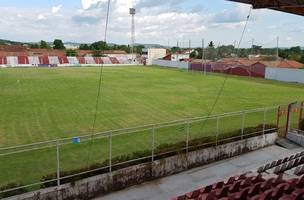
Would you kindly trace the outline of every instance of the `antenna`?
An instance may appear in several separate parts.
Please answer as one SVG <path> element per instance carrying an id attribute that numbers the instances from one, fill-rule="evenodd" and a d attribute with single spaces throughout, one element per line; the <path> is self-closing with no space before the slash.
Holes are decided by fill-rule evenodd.
<path id="1" fill-rule="evenodd" d="M 132 58 L 132 62 L 134 61 L 134 57 L 133 56 L 134 52 L 135 38 L 135 18 L 136 10 L 133 6 L 133 1 L 132 4 L 132 8 L 129 9 L 129 13 L 131 16 L 131 48 Z"/>

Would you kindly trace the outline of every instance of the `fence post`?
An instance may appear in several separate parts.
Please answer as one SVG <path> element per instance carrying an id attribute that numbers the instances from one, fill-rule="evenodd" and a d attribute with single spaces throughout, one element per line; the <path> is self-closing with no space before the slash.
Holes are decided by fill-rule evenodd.
<path id="1" fill-rule="evenodd" d="M 187 125 L 186 130 L 186 151 L 188 154 L 189 148 L 189 135 L 190 129 L 189 131 L 190 127 L 190 122 L 187 122 L 187 123 L 186 127 Z"/>
<path id="2" fill-rule="evenodd" d="M 301 102 L 300 106 L 299 117 L 298 129 L 300 130 L 301 129 L 301 125 L 303 112 L 304 102 Z"/>
<path id="3" fill-rule="evenodd" d="M 154 157 L 155 151 L 154 153 L 155 149 L 155 127 L 153 124 L 152 131 L 152 156 L 151 154 L 152 158 L 152 162 L 154 162 Z"/>
<path id="4" fill-rule="evenodd" d="M 108 138 L 109 140 L 109 172 L 112 173 L 112 133 L 111 132 Z"/>
<path id="5" fill-rule="evenodd" d="M 296 103 L 297 102 L 293 103 L 292 103 L 288 105 L 288 111 L 287 120 L 285 133 L 285 137 L 286 137 L 290 130 L 291 124 L 292 113 L 293 113 L 292 111 L 293 107 Z"/>
<path id="6" fill-rule="evenodd" d="M 57 167 L 57 186 L 60 186 L 60 148 L 58 139 L 56 142 L 56 153 Z"/>
<path id="7" fill-rule="evenodd" d="M 263 135 L 265 135 L 266 123 L 267 107 L 266 109 L 265 107 L 264 111 L 263 124 Z"/>
<path id="8" fill-rule="evenodd" d="M 242 119 L 241 132 L 241 139 L 243 140 L 244 135 L 245 121 L 246 112 L 244 110 L 242 114 Z"/>
<path id="9" fill-rule="evenodd" d="M 219 122 L 220 118 L 218 115 L 217 119 L 216 132 L 216 146 L 218 146 L 218 142 L 219 130 Z"/>
<path id="10" fill-rule="evenodd" d="M 277 110 L 277 128 L 279 130 L 277 130 L 279 134 L 280 130 L 280 125 L 281 111 L 281 106 L 279 106 Z"/>

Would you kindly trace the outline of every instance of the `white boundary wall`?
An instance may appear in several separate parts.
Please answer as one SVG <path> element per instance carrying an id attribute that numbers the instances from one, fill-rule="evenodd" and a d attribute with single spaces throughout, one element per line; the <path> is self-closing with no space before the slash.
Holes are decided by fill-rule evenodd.
<path id="1" fill-rule="evenodd" d="M 268 79 L 282 81 L 287 82 L 291 82 L 304 83 L 304 69 L 296 69 L 278 68 L 273 68 L 267 67 L 266 70 L 265 78 Z"/>
<path id="2" fill-rule="evenodd" d="M 187 62 L 170 61 L 166 60 L 153 60 L 152 63 L 154 65 L 169 67 L 176 68 L 184 69 L 188 69 L 189 67 L 189 63 Z"/>

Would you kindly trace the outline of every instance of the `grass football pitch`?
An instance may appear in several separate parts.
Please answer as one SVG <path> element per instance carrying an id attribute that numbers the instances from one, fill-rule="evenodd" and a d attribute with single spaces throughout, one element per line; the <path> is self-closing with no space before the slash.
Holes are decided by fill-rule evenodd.
<path id="1" fill-rule="evenodd" d="M 99 67 L 86 67 L 84 68 L 57 68 L 51 69 L 25 68 L 14 68 L 0 69 L 0 148 L 44 141 L 90 134 L 94 116 L 99 74 Z M 187 71 L 154 67 L 137 67 L 105 67 L 103 75 L 102 90 L 95 132 L 126 128 L 149 124 L 166 122 L 185 118 L 200 117 L 209 114 L 224 80 L 224 75 L 209 75 L 205 76 L 200 73 L 192 73 Z M 271 106 L 304 100 L 304 85 L 287 83 L 244 77 L 229 76 L 219 100 L 212 114 L 251 109 Z M 8 173 L 0 173 L 0 185 L 12 182 L 30 183 L 39 181 L 43 175 L 56 172 L 56 151 L 52 149 L 46 149 L 35 152 L 23 153 L 12 156 L 0 156 L 0 171 Z M 136 133 L 123 135 L 113 139 L 113 155 L 116 156 L 150 148 L 151 135 L 145 131 Z M 62 170 L 76 169 L 84 166 L 86 160 L 89 143 L 76 146 L 71 145 L 61 148 L 61 166 Z M 97 140 L 91 148 L 91 163 L 103 162 L 108 154 L 108 142 L 104 140 Z M 175 130 L 159 130 L 158 144 L 174 141 L 181 127 L 173 127 Z M 227 127 L 239 126 L 228 120 L 221 125 Z"/>

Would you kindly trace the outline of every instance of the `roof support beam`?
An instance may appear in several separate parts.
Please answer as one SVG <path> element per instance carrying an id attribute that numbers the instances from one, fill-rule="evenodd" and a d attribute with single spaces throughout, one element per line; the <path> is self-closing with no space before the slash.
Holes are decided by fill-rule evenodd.
<path id="1" fill-rule="evenodd" d="M 256 9 L 267 8 L 284 12 L 286 12 L 304 16 L 304 0 L 228 0 L 231 1 L 242 3 L 251 4 L 255 10 Z"/>

